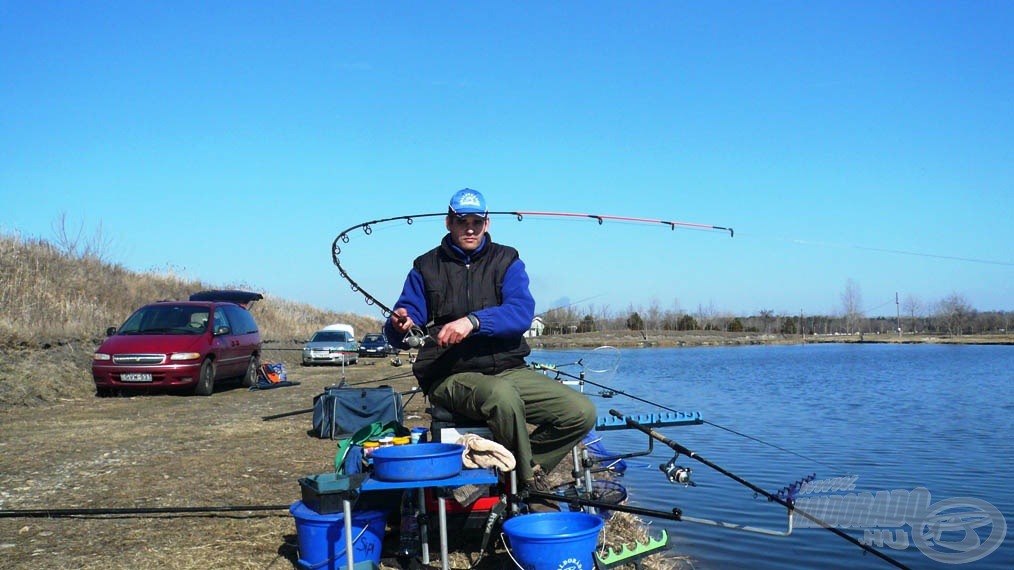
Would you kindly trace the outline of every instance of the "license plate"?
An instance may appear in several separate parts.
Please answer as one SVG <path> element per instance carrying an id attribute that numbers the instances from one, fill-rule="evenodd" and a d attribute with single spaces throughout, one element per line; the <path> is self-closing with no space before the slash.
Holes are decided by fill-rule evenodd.
<path id="1" fill-rule="evenodd" d="M 121 381 L 126 382 L 152 382 L 153 378 L 151 373 L 125 373 L 120 376 Z"/>

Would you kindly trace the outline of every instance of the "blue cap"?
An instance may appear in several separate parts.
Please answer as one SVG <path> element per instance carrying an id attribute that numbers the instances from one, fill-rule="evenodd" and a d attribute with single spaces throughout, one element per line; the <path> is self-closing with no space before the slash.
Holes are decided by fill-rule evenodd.
<path id="1" fill-rule="evenodd" d="M 449 206 L 450 212 L 458 216 L 475 215 L 485 218 L 487 215 L 487 208 L 485 199 L 479 191 L 466 188 L 455 193 L 451 198 Z"/>

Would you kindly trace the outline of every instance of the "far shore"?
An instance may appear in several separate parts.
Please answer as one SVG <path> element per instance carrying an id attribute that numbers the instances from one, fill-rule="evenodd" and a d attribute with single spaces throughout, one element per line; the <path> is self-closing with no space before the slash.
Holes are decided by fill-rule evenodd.
<path id="1" fill-rule="evenodd" d="M 791 335 L 752 333 L 731 333 L 711 331 L 661 331 L 640 333 L 635 331 L 604 331 L 559 335 L 542 335 L 525 339 L 533 349 L 593 348 L 600 346 L 611 346 L 622 348 L 729 346 L 847 343 L 942 344 L 1014 345 L 1014 334 L 966 335 L 945 335 L 912 333 L 896 334 L 874 333 L 826 335 Z"/>

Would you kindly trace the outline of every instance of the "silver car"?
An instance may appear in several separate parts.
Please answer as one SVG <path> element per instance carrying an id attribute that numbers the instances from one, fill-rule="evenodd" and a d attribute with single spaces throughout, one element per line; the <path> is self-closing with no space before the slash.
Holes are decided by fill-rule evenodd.
<path id="1" fill-rule="evenodd" d="M 320 330 L 315 333 L 303 347 L 302 352 L 302 365 L 329 364 L 337 364 L 350 365 L 358 362 L 359 344 L 349 332 L 342 330 Z"/>

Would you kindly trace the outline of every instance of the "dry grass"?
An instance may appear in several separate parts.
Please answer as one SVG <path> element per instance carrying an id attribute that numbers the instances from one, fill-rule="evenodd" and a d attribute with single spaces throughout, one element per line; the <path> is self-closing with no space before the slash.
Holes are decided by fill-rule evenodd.
<path id="1" fill-rule="evenodd" d="M 238 283 L 214 284 L 180 278 L 172 273 L 137 273 L 126 270 L 122 266 L 87 257 L 76 257 L 63 253 L 48 242 L 41 240 L 22 240 L 16 236 L 0 235 L 0 337 L 6 345 L 51 342 L 57 339 L 98 339 L 107 326 L 118 326 L 136 307 L 160 299 L 187 299 L 191 293 L 204 289 L 252 288 Z M 255 304 L 252 310 L 266 340 L 279 342 L 305 339 L 321 326 L 335 322 L 347 322 L 361 330 L 374 330 L 381 325 L 379 319 L 354 314 L 320 310 L 311 306 L 273 298 L 268 293 L 263 301 Z"/>

